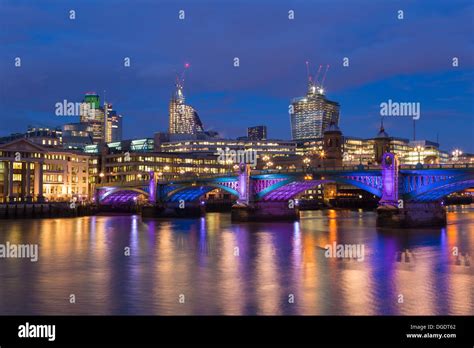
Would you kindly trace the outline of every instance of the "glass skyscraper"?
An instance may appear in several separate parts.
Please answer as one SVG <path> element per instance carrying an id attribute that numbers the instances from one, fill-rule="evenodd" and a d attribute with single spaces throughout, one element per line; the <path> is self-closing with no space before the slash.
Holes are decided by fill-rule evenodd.
<path id="1" fill-rule="evenodd" d="M 297 140 L 315 138 L 322 138 L 324 131 L 333 120 L 337 126 L 339 123 L 339 103 L 328 100 L 325 96 L 323 88 L 311 82 L 308 84 L 308 91 L 306 96 L 293 99 L 291 103 L 290 112 L 291 131 L 293 140 Z"/>
<path id="2" fill-rule="evenodd" d="M 169 106 L 169 134 L 195 134 L 203 131 L 203 127 L 200 119 L 193 107 L 185 104 L 185 100 L 183 92 L 183 88 L 181 84 L 177 82 L 175 94 L 172 97 Z"/>
<path id="3" fill-rule="evenodd" d="M 94 91 L 86 94 L 80 108 L 80 122 L 87 124 L 91 127 L 92 131 L 93 142 L 96 144 L 104 141 L 107 142 L 118 141 L 122 140 L 122 116 L 116 113 L 116 112 L 113 108 L 112 104 L 108 103 L 103 106 L 100 105 L 100 98 Z M 104 123 L 105 111 L 105 105 L 107 106 L 107 121 L 106 128 Z"/>

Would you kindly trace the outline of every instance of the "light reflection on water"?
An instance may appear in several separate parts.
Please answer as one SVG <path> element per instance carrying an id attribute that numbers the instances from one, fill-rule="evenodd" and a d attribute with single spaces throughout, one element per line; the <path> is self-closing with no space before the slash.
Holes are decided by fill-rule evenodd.
<path id="1" fill-rule="evenodd" d="M 425 315 L 444 314 L 457 315 L 474 313 L 473 266 L 456 265 L 453 249 L 474 256 L 474 206 L 449 207 L 447 227 L 421 230 L 383 230 L 375 228 L 375 213 L 359 211 L 321 211 L 305 212 L 299 222 L 277 223 L 248 223 L 230 224 L 230 214 L 210 213 L 200 219 L 170 220 L 142 219 L 138 216 L 105 216 L 41 220 L 4 220 L 0 222 L 0 243 L 39 243 L 39 260 L 35 263 L 22 259 L 0 259 L 0 314 L 157 314 L 161 315 L 210 314 L 240 315 L 245 314 L 304 314 L 345 315 L 400 314 Z M 332 242 L 364 245 L 365 254 L 362 262 L 325 257 L 324 247 Z M 397 262 L 397 254 L 408 249 L 411 254 L 410 262 Z M 76 296 L 76 304 L 69 304 L 70 293 Z M 179 295 L 184 295 L 184 303 L 179 303 Z M 132 255 L 124 256 L 128 247 Z M 401 295 L 404 303 L 398 303 Z"/>

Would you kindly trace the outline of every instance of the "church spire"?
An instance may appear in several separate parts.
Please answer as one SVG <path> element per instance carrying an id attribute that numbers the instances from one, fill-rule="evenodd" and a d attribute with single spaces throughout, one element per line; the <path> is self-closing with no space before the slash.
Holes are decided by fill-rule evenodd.
<path id="1" fill-rule="evenodd" d="M 388 136 L 387 132 L 385 130 L 383 122 L 383 117 L 381 117 L 381 121 L 379 131 L 377 135 L 377 138 L 387 138 Z"/>

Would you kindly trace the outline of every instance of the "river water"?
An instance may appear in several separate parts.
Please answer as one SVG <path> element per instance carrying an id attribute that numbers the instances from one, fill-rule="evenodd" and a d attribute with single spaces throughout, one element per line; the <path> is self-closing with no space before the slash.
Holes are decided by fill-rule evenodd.
<path id="1" fill-rule="evenodd" d="M 209 213 L 204 218 L 167 220 L 143 219 L 139 216 L 96 216 L 65 219 L 25 220 L 0 220 L 0 244 L 39 244 L 38 262 L 16 258 L 0 258 L 0 314 L 39 314 L 212 315 L 216 314 L 231 315 L 452 315 L 474 314 L 474 205 L 449 207 L 447 227 L 417 230 L 376 229 L 374 212 L 329 210 L 303 212 L 299 222 L 257 223 L 231 223 L 229 213 Z M 355 258 L 327 257 L 326 249 L 334 244 L 358 244 L 364 251 Z M 471 255 L 471 266 L 465 265 L 464 253 Z M 401 252 L 409 255 L 408 261 Z"/>

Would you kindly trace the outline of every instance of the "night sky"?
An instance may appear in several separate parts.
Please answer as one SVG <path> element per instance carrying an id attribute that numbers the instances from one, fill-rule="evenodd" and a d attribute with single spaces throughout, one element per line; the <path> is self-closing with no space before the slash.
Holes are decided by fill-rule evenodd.
<path id="1" fill-rule="evenodd" d="M 185 63 L 190 62 L 185 84 L 185 95 L 189 104 L 196 108 L 206 129 L 219 131 L 225 138 L 245 135 L 247 126 L 266 124 L 271 138 L 290 139 L 288 106 L 291 98 L 301 96 L 306 92 L 306 60 L 310 60 L 314 73 L 320 64 L 331 64 L 325 83 L 328 98 L 341 104 L 341 129 L 345 135 L 368 137 L 376 135 L 380 119 L 380 103 L 388 100 L 421 103 L 421 117 L 417 124 L 417 138 L 435 140 L 438 134 L 442 149 L 450 151 L 458 147 L 467 152 L 474 152 L 474 53 L 474 2 L 470 0 L 431 1 L 319 0 L 293 1 L 221 0 L 119 1 L 15 1 L 0 0 L 0 135 L 26 131 L 27 125 L 55 126 L 78 121 L 77 117 L 59 117 L 54 114 L 54 104 L 63 100 L 81 101 L 86 91 L 106 92 L 107 98 L 124 117 L 124 138 L 151 137 L 155 131 L 166 131 L 168 126 L 168 102 L 173 91 L 176 72 L 181 72 Z M 412 121 L 409 117 L 385 118 L 386 131 L 391 135 L 412 138 Z M 124 57 L 131 57 L 131 68 L 123 67 Z M 350 58 L 350 67 L 342 67 L 343 57 Z M 295 10 L 295 20 L 288 20 L 288 10 Z M 15 57 L 21 57 L 22 67 L 14 67 Z M 452 67 L 452 57 L 459 57 L 459 67 Z M 233 67 L 234 56 L 240 58 L 240 68 Z M 76 10 L 76 20 L 69 20 L 70 9 Z M 404 10 L 404 20 L 397 19 L 397 10 Z M 183 8 L 186 19 L 180 20 L 177 14 Z"/>

